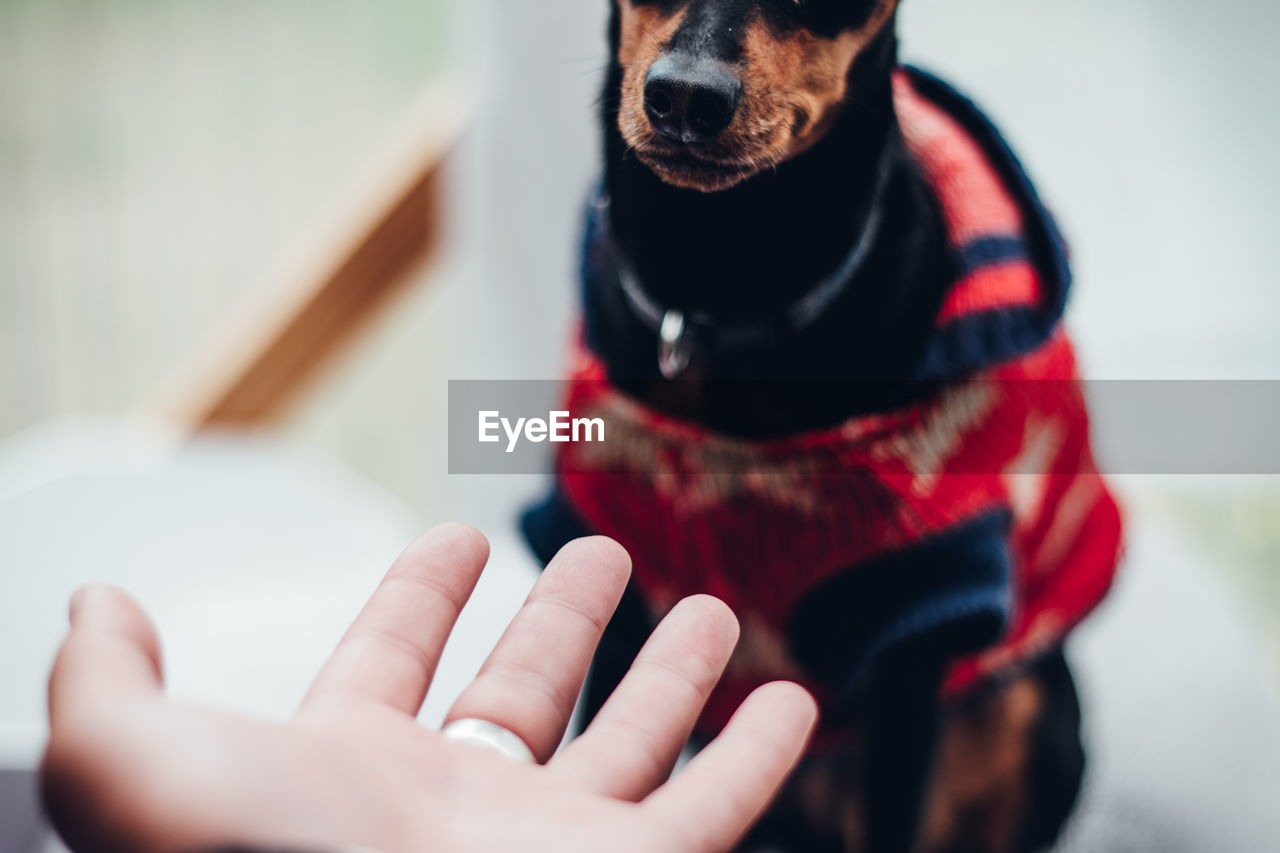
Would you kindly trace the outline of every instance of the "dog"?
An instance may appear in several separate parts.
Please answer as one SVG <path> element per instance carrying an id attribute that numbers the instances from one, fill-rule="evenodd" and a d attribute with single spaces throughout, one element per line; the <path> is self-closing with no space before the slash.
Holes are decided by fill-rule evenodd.
<path id="1" fill-rule="evenodd" d="M 815 691 L 824 719 L 808 755 L 743 849 L 885 853 L 1021 853 L 1051 846 L 1071 812 L 1085 771 L 1077 695 L 1062 640 L 1106 595 L 1121 552 L 1121 514 L 1094 465 L 1074 358 L 1060 321 L 1070 278 L 1063 241 L 1013 154 L 976 106 L 941 80 L 897 62 L 897 0 L 611 0 L 610 55 L 601 104 L 605 176 L 588 209 L 582 273 L 584 314 L 566 405 L 609 424 L 607 442 L 559 450 L 553 495 L 524 516 L 525 535 L 544 561 L 575 535 L 607 533 L 631 550 L 634 580 L 598 651 L 584 701 L 591 716 L 616 685 L 652 626 L 682 596 L 705 591 L 725 599 L 741 617 L 742 641 L 695 731 L 695 742 L 711 738 L 748 691 L 768 680 L 790 677 Z"/>

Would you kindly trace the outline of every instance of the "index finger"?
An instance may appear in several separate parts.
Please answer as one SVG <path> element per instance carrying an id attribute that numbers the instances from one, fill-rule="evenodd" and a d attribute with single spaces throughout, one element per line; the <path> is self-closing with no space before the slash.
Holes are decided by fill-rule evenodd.
<path id="1" fill-rule="evenodd" d="M 416 540 L 395 562 L 339 644 L 305 698 L 300 713 L 306 714 L 335 702 L 372 701 L 413 715 L 418 712 L 432 679 L 446 641 L 461 610 L 471 594 L 489 555 L 488 541 L 475 529 L 463 524 L 445 524 L 433 528 Z"/>

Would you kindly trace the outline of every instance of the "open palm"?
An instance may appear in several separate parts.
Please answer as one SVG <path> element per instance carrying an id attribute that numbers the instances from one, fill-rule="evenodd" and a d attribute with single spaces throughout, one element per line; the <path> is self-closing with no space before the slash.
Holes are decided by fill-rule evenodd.
<path id="1" fill-rule="evenodd" d="M 488 545 L 479 533 L 462 525 L 442 525 L 425 534 L 398 559 L 321 671 L 294 720 L 274 723 L 169 702 L 163 695 L 158 639 L 141 609 L 123 593 L 108 587 L 89 587 L 72 602 L 72 629 L 60 652 L 50 683 L 51 738 L 43 769 L 45 800 L 60 831 L 76 851 L 194 851 L 229 847 L 325 851 L 346 845 L 388 851 L 719 851 L 729 849 L 767 804 L 802 750 L 816 713 L 811 699 L 794 684 L 767 685 L 751 695 L 722 734 L 673 779 L 667 779 L 699 712 L 736 643 L 737 621 L 723 604 L 706 596 L 685 600 L 662 622 L 618 689 L 587 730 L 556 755 L 592 654 L 629 577 L 629 559 L 617 544 L 598 538 L 571 543 L 550 564 L 476 678 L 456 701 L 447 718 L 487 719 L 519 735 L 543 764 L 524 765 L 481 747 L 451 741 L 415 721 L 446 640 L 488 557 Z"/>

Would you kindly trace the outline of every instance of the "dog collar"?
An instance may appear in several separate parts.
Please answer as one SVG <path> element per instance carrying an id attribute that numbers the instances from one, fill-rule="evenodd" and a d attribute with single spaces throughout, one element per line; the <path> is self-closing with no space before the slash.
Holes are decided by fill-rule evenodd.
<path id="1" fill-rule="evenodd" d="M 657 361 L 661 375 L 668 380 L 678 379 L 689 366 L 697 349 L 715 345 L 725 349 L 767 343 L 777 332 L 798 333 L 815 323 L 850 285 L 866 262 L 879 234 L 883 217 L 882 207 L 890 176 L 889 157 L 892 147 L 887 147 L 879 165 L 869 215 L 854 246 L 834 271 L 783 311 L 781 317 L 773 316 L 737 323 L 720 323 L 708 313 L 663 305 L 645 290 L 634 268 L 613 240 L 609 220 L 609 198 L 603 194 L 597 201 L 599 215 L 609 240 L 613 263 L 624 299 L 632 312 L 658 337 Z"/>

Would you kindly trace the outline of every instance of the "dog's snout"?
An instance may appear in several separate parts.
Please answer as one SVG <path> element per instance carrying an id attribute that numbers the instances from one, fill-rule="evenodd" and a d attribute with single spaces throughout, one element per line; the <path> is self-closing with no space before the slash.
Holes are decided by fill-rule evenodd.
<path id="1" fill-rule="evenodd" d="M 685 144 L 708 141 L 716 137 L 730 125 L 737 110 L 742 90 L 741 80 L 729 65 L 717 60 L 696 58 L 676 53 L 659 58 L 650 68 L 645 79 L 644 96 L 646 113 L 655 131 L 668 139 Z"/>

